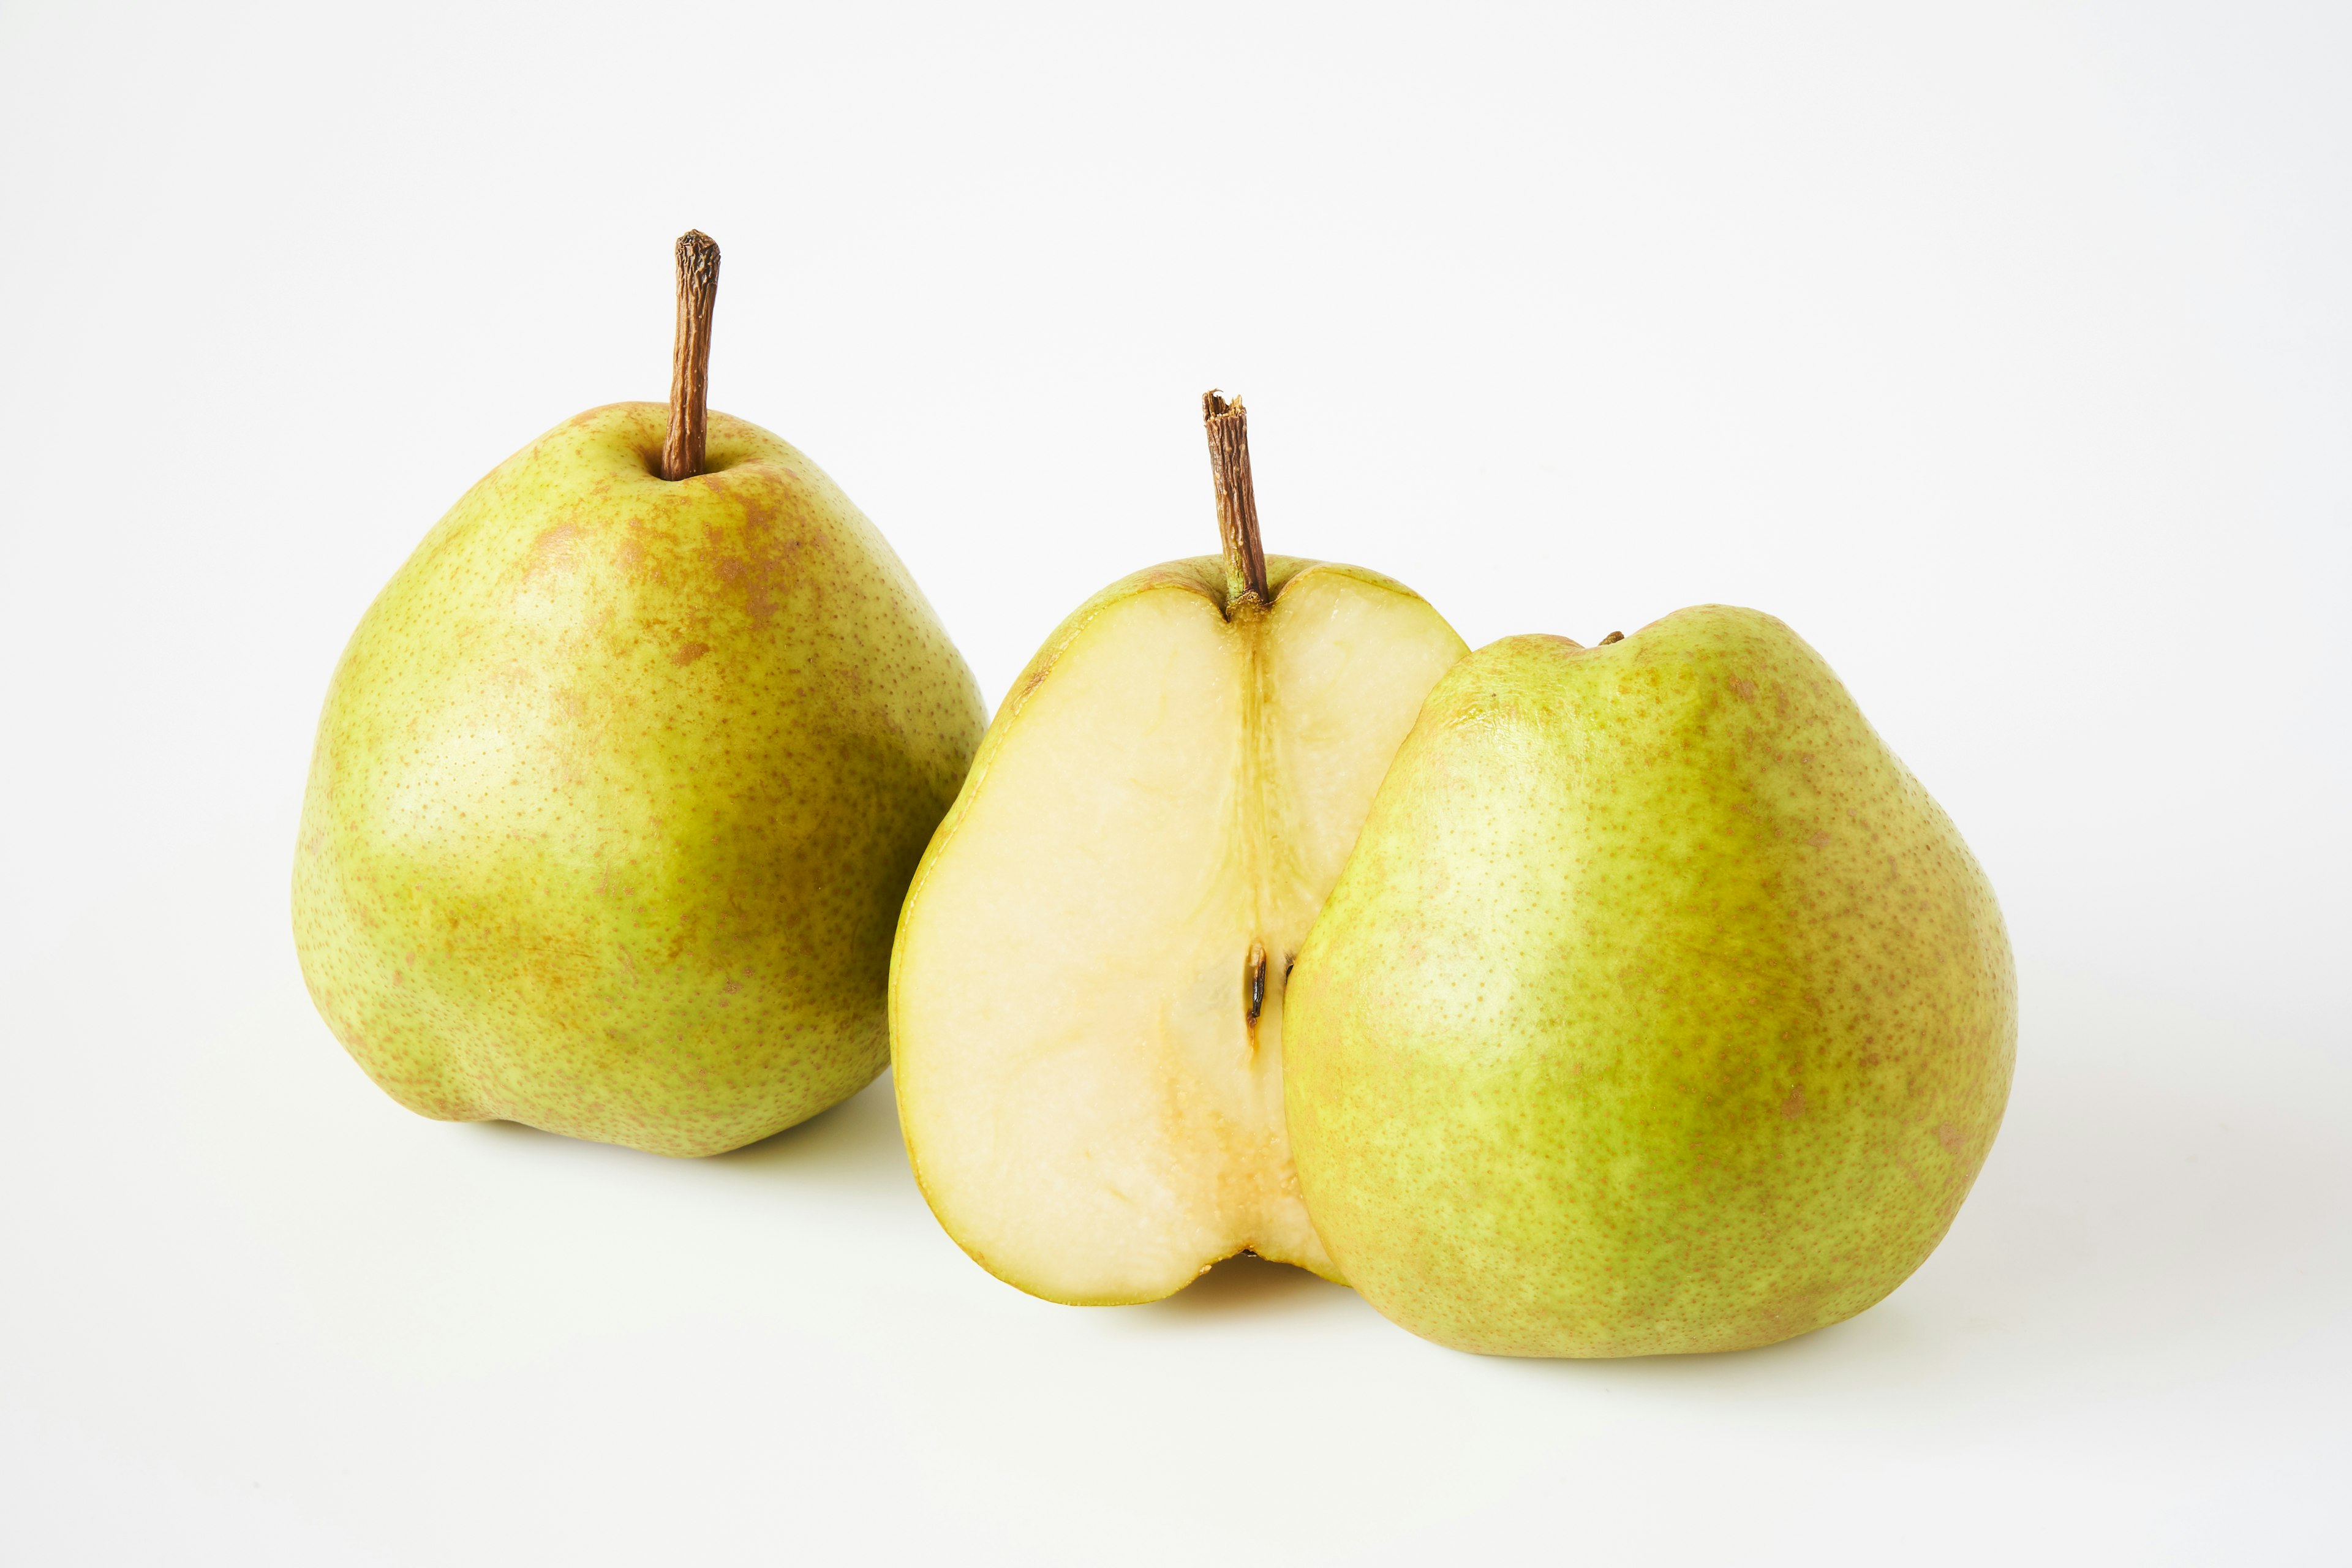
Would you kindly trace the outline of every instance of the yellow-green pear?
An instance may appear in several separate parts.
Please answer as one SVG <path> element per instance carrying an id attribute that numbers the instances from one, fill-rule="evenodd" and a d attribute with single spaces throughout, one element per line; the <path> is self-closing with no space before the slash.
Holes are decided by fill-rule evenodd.
<path id="1" fill-rule="evenodd" d="M 1002 704 L 963 789 L 924 858 L 902 914 L 892 978 L 894 1075 L 908 1149 L 921 1188 L 948 1233 L 984 1268 L 1033 1294 L 1071 1304 L 1133 1303 L 1164 1297 L 1238 1251 L 1333 1272 L 1299 1200 L 1283 1124 L 1281 1002 L 1288 965 L 1346 857 L 1374 789 L 1429 689 L 1466 647 L 1430 605 L 1395 582 L 1359 568 L 1261 555 L 1249 483 L 1244 409 L 1211 395 L 1205 405 L 1226 553 L 1138 572 L 1087 601 L 1050 637 Z"/>
<path id="2" fill-rule="evenodd" d="M 1287 1130 L 1318 1235 L 1351 1284 L 1394 1321 L 1445 1345 L 1496 1354 L 1601 1357 L 1763 1346 L 1853 1316 L 1889 1294 L 1944 1237 L 1993 1142 L 2011 1084 L 2017 1013 L 2011 955 L 1992 890 L 1950 820 L 1874 731 L 1827 664 L 1784 624 L 1756 611 L 1709 605 L 1676 612 L 1633 636 L 1588 648 L 1557 637 L 1511 637 L 1465 658 L 1432 692 L 1376 796 L 1353 852 L 1300 956 L 1286 1004 Z"/>
<path id="3" fill-rule="evenodd" d="M 974 753 L 985 717 L 974 679 L 883 536 L 810 459 L 763 429 L 702 407 L 716 247 L 692 234 L 680 242 L 679 383 L 672 405 L 614 404 L 561 424 L 488 474 L 433 530 L 366 613 L 334 673 L 319 728 L 294 871 L 294 927 L 303 969 L 319 1010 L 358 1063 L 401 1104 L 432 1118 L 509 1121 L 673 1155 L 711 1154 L 760 1139 L 845 1099 L 886 1066 L 888 951 L 904 888 Z"/>

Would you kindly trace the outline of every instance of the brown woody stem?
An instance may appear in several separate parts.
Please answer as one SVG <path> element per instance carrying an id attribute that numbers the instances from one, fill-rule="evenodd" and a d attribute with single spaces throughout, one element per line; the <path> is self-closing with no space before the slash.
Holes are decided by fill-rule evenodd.
<path id="1" fill-rule="evenodd" d="M 1253 597 L 1263 606 L 1270 599 L 1255 507 L 1249 454 L 1245 409 L 1238 396 L 1229 403 L 1218 390 L 1203 393 L 1202 408 L 1211 458 L 1218 518 L 1228 576 L 1228 612 L 1243 599 Z"/>
<path id="2" fill-rule="evenodd" d="M 672 481 L 691 478 L 704 471 L 706 459 L 708 367 L 720 256 L 717 244 L 698 230 L 690 230 L 677 240 L 677 313 L 668 428 L 662 457 L 662 477 Z"/>

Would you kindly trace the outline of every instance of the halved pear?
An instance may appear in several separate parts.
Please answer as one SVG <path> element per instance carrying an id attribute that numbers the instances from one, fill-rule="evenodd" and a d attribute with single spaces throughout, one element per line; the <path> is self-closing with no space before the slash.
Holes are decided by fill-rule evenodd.
<path id="1" fill-rule="evenodd" d="M 918 1183 L 950 1236 L 993 1274 L 1035 1295 L 1072 1304 L 1134 1303 L 1162 1298 L 1244 1249 L 1338 1278 L 1303 1208 L 1285 1131 L 1280 1026 L 1286 971 L 1346 860 L 1376 789 L 1429 690 L 1467 647 L 1431 605 L 1398 583 L 1357 567 L 1258 556 L 1244 455 L 1218 469 L 1228 552 L 1138 572 L 1089 600 L 1046 641 L 999 710 L 961 791 L 919 866 L 901 916 L 891 981 L 896 1092 Z M 1241 407 L 1211 400 L 1212 438 L 1241 437 Z"/>

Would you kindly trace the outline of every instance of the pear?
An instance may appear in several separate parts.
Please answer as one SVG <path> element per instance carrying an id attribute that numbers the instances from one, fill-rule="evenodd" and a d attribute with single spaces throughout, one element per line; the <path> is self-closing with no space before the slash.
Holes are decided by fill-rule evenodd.
<path id="1" fill-rule="evenodd" d="M 971 773 L 919 868 L 901 918 L 890 993 L 895 1080 L 908 1150 L 921 1189 L 950 1236 L 992 1274 L 1036 1296 L 1072 1304 L 1134 1303 L 1167 1297 L 1219 1260 L 1244 1251 L 1333 1274 L 1300 1201 L 1286 1147 L 1282 1096 L 1282 997 L 1288 966 L 1344 860 L 1378 783 L 1432 685 L 1467 648 L 1425 600 L 1377 573 L 1261 553 L 1248 471 L 1245 410 L 1213 393 L 1204 401 L 1226 554 L 1160 565 L 1114 583 L 1065 620 L 1019 677 L 989 729 Z"/>
<path id="2" fill-rule="evenodd" d="M 1992 889 L 1953 825 L 1877 735 L 1822 658 L 1778 619 L 1709 605 L 1589 649 L 1555 636 L 1510 637 L 1465 659 L 1434 689 L 1374 800 L 1360 839 L 1300 956 L 1286 1002 L 1287 1129 L 1318 1235 L 1351 1284 L 1391 1320 L 1445 1346 L 1512 1355 L 1613 1356 L 1758 1347 L 1846 1319 L 1883 1299 L 1923 1262 L 1949 1227 L 1995 1137 L 2011 1084 L 2017 1016 L 2012 959 Z"/>
<path id="3" fill-rule="evenodd" d="M 975 680 L 883 536 L 812 461 L 776 436 L 704 406 L 716 246 L 692 233 L 679 242 L 680 319 L 672 406 L 624 402 L 561 424 L 491 471 L 441 520 L 365 614 L 333 675 L 320 723 L 294 868 L 294 929 L 303 970 L 318 1009 L 356 1061 L 399 1103 L 431 1118 L 509 1121 L 676 1156 L 714 1153 L 765 1137 L 856 1093 L 886 1066 L 888 951 L 904 888 L 973 755 L 985 719 Z"/>

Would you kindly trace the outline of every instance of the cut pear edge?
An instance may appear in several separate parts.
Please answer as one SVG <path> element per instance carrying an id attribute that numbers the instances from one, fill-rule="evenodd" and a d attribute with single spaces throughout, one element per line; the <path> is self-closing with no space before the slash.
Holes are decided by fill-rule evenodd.
<path id="1" fill-rule="evenodd" d="M 1429 688 L 1467 649 L 1426 602 L 1378 574 L 1276 557 L 1267 562 L 1275 602 L 1226 608 L 1222 562 L 1199 558 L 1139 572 L 1087 601 L 1051 636 L 1003 702 L 960 796 L 930 844 L 901 913 L 890 988 L 896 1092 L 918 1186 L 954 1241 L 982 1268 L 1032 1294 L 1071 1304 L 1138 1304 L 1169 1295 L 1242 1251 L 1339 1279 L 1299 1201 L 1283 1121 L 1279 1043 L 1284 974 L 1346 858 L 1370 797 Z"/>

